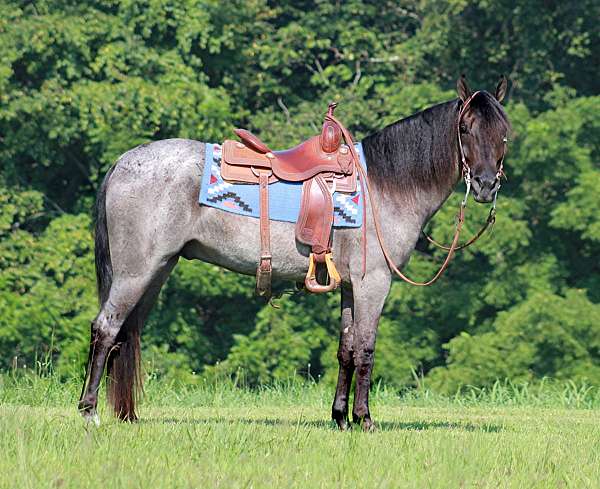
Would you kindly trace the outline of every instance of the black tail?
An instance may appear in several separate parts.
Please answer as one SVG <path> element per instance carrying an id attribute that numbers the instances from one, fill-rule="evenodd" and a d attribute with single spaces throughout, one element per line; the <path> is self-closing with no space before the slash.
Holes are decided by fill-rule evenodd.
<path id="1" fill-rule="evenodd" d="M 97 197 L 95 209 L 95 261 L 97 288 L 98 297 L 101 305 L 107 300 L 112 282 L 113 273 L 109 245 L 109 239 L 106 218 L 106 191 L 109 179 L 112 174 L 115 167 L 113 166 L 106 175 L 100 187 Z"/>
<path id="2" fill-rule="evenodd" d="M 112 406 L 116 416 L 125 421 L 135 421 L 137 417 L 135 410 L 137 402 L 142 391 L 143 385 L 141 375 L 141 353 L 140 336 L 144 318 L 138 312 L 138 307 L 135 307 L 126 320 L 117 337 L 116 345 L 109 354 L 107 362 L 107 393 L 109 402 Z"/>
<path id="3" fill-rule="evenodd" d="M 108 399 L 118 417 L 123 420 L 132 421 L 136 419 L 135 406 L 137 400 L 142 389 L 142 380 L 140 374 L 140 336 L 143 320 L 136 306 L 123 324 L 117 338 L 116 346 L 110 351 L 107 362 L 107 389 Z M 110 253 L 108 232 L 106 218 L 106 191 L 109 179 L 115 167 L 113 166 L 106 175 L 98 193 L 95 211 L 96 218 L 95 227 L 95 261 L 98 297 L 101 305 L 108 299 L 113 277 L 113 272 Z"/>

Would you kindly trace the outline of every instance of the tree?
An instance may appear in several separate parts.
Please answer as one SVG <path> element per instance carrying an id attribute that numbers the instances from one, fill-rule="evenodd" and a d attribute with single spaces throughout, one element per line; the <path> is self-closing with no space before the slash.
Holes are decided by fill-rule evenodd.
<path id="1" fill-rule="evenodd" d="M 492 88 L 501 72 L 511 77 L 512 87 L 507 109 L 513 126 L 495 227 L 490 235 L 456 257 L 445 277 L 432 288 L 421 290 L 394 282 L 382 319 L 375 368 L 376 379 L 402 389 L 414 384 L 414 372 L 426 377 L 427 384 L 450 393 L 469 383 L 484 386 L 504 377 L 530 381 L 545 375 L 599 383 L 597 333 L 600 294 L 599 151 L 600 104 L 593 46 L 598 45 L 598 3 L 587 0 L 578 3 L 415 1 L 268 1 L 162 0 L 43 0 L 32 2 L 6 0 L 0 10 L 0 369 L 50 358 L 61 371 L 81 373 L 89 337 L 89 324 L 98 310 L 94 294 L 91 208 L 100 179 L 120 155 L 137 144 L 168 137 L 186 137 L 211 142 L 222 141 L 236 125 L 250 127 L 276 147 L 287 146 L 318 131 L 328 101 L 341 101 L 337 113 L 358 138 L 428 106 L 455 97 L 454 81 L 464 71 L 475 88 Z M 189 371 L 242 376 L 251 386 L 296 375 L 335 380 L 339 300 L 336 296 L 284 298 L 277 310 L 252 297 L 253 281 L 206 264 L 181 262 L 166 285 L 142 337 L 150 371 L 188 381 Z M 412 276 L 425 277 L 435 269 L 444 254 L 423 242 L 407 267 Z M 451 239 L 460 190 L 427 227 L 438 240 Z M 469 203 L 465 236 L 486 219 L 487 208 Z"/>

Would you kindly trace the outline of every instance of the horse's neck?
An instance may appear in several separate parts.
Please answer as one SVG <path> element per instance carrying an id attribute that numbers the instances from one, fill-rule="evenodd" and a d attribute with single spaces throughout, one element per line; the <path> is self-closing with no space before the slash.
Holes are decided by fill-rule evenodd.
<path id="1" fill-rule="evenodd" d="M 446 138 L 447 143 L 442 155 L 428 147 L 421 147 L 422 141 L 427 141 L 428 135 L 419 134 L 420 126 L 419 121 L 403 124 L 398 122 L 396 127 L 390 127 L 370 138 L 369 144 L 373 145 L 367 151 L 372 159 L 384 154 L 391 161 L 395 161 L 403 180 L 389 184 L 389 172 L 387 178 L 375 178 L 371 181 L 373 189 L 373 203 L 378 207 L 384 238 L 388 244 L 394 243 L 392 252 L 399 261 L 403 261 L 413 249 L 423 227 L 448 198 L 454 190 L 460 175 L 458 168 L 459 154 L 458 145 L 454 137 L 456 116 L 452 102 L 439 106 L 437 115 L 443 120 L 432 131 L 431 139 Z M 414 168 L 419 164 L 429 169 L 428 173 L 440 179 L 432 184 L 423 181 L 422 175 L 410 176 L 401 165 L 410 165 Z M 370 167 L 379 163 L 366 159 Z M 440 172 L 441 163 L 446 173 Z M 435 163 L 431 158 L 438 158 Z M 387 135 L 383 131 L 390 131 Z"/>
<path id="2" fill-rule="evenodd" d="M 452 193 L 456 182 L 452 185 L 439 189 L 424 191 L 417 190 L 399 195 L 391 195 L 383 189 L 376 186 L 373 189 L 373 203 L 377 208 L 380 222 L 386 243 L 396 243 L 392 252 L 402 261 L 402 255 L 406 252 L 410 253 L 414 247 L 424 226 L 444 203 Z"/>
<path id="3" fill-rule="evenodd" d="M 413 198 L 417 203 L 417 208 L 421 210 L 417 212 L 419 217 L 421 228 L 432 217 L 451 195 L 457 182 L 456 182 L 451 186 L 449 185 L 442 189 L 438 189 L 437 191 L 421 192 Z"/>

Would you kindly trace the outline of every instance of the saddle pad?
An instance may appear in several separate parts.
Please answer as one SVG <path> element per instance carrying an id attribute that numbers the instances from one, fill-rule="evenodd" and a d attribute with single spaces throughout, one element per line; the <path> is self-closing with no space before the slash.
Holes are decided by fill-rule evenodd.
<path id="1" fill-rule="evenodd" d="M 250 184 L 234 184 L 224 181 L 221 176 L 221 144 L 206 143 L 205 164 L 200 188 L 199 203 L 205 205 L 229 212 L 251 217 L 259 218 L 259 186 Z M 302 182 L 295 183 L 279 181 L 269 185 L 269 216 L 271 220 L 291 222 L 296 223 L 300 208 L 302 188 Z M 352 193 L 333 192 L 334 214 L 333 226 L 339 228 L 358 227 L 362 226 L 362 193 L 360 183 L 358 183 L 356 192 Z M 362 166 L 366 169 L 366 164 L 360 142 L 355 145 Z"/>

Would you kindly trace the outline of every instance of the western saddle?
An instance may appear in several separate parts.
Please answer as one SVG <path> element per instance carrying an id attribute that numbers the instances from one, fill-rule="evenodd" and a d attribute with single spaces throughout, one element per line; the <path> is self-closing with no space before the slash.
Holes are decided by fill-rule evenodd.
<path id="1" fill-rule="evenodd" d="M 235 133 L 241 141 L 226 140 L 223 145 L 221 173 L 224 180 L 239 183 L 258 184 L 260 199 L 260 230 L 261 252 L 256 274 L 256 294 L 270 298 L 271 290 L 272 257 L 270 249 L 269 184 L 279 181 L 303 182 L 301 204 L 295 230 L 295 237 L 299 242 L 311 247 L 308 271 L 304 282 L 307 289 L 315 293 L 328 292 L 338 287 L 341 279 L 333 261 L 331 249 L 331 239 L 333 220 L 333 195 L 334 191 L 350 193 L 356 191 L 357 185 L 358 158 L 350 135 L 332 114 L 337 104 L 331 102 L 320 134 L 312 137 L 293 148 L 280 151 L 273 151 L 255 135 L 244 129 L 236 129 Z M 317 264 L 324 264 L 329 278 L 325 284 L 317 282 Z"/>

